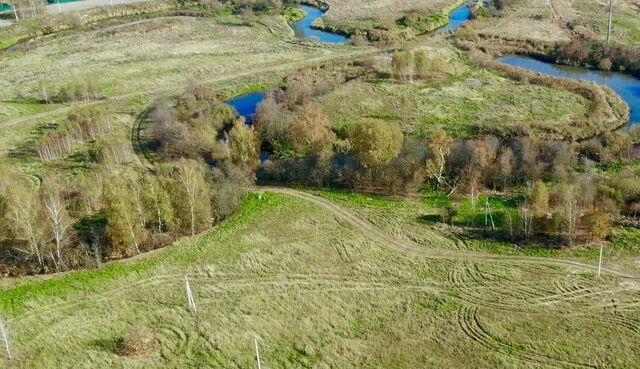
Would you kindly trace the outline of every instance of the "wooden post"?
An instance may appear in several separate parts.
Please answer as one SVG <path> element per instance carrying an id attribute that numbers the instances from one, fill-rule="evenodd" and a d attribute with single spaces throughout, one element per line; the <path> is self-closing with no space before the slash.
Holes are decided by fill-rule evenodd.
<path id="1" fill-rule="evenodd" d="M 612 20 L 613 4 L 613 0 L 610 0 L 609 3 L 609 11 L 608 26 L 607 40 L 606 42 L 608 47 L 610 41 L 612 26 Z"/>
<path id="2" fill-rule="evenodd" d="M 10 349 L 8 333 L 6 328 L 3 323 L 0 319 L 0 332 L 2 335 L 5 346 L 6 353 L 9 360 L 12 360 L 12 357 Z"/>
<path id="3" fill-rule="evenodd" d="M 260 369 L 261 369 L 261 364 L 259 350 L 258 339 L 259 338 L 255 337 L 255 348 L 256 352 L 257 368 Z"/>
<path id="4" fill-rule="evenodd" d="M 189 282 L 187 277 L 185 274 L 185 285 L 189 307 L 192 310 L 197 314 L 197 310 L 194 298 L 193 297 Z"/>
<path id="5" fill-rule="evenodd" d="M 599 278 L 601 274 L 602 261 L 603 255 L 603 245 L 601 245 L 600 250 L 599 257 L 599 261 L 597 275 Z"/>

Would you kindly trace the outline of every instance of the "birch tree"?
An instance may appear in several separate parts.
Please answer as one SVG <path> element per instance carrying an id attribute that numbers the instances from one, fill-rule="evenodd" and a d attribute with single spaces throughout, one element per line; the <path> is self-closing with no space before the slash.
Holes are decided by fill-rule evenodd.
<path id="1" fill-rule="evenodd" d="M 436 180 L 439 186 L 444 186 L 449 192 L 447 196 L 449 196 L 454 192 L 457 187 L 457 179 L 452 181 L 448 179 L 445 175 L 447 160 L 450 154 L 450 146 L 451 140 L 445 131 L 441 129 L 438 129 L 427 143 L 427 148 L 432 152 L 432 158 L 427 161 L 426 167 L 426 171 L 428 175 Z"/>
<path id="2" fill-rule="evenodd" d="M 177 215 L 179 216 L 184 227 L 189 228 L 192 235 L 194 235 L 200 230 L 211 225 L 211 217 L 212 213 L 211 200 L 211 192 L 207 178 L 207 169 L 205 165 L 199 161 L 188 159 L 181 159 L 175 164 L 174 179 L 174 207 L 178 210 Z"/>
<path id="3" fill-rule="evenodd" d="M 41 189 L 40 196 L 43 208 L 49 229 L 50 234 L 55 245 L 55 250 L 56 266 L 61 265 L 62 257 L 62 249 L 67 240 L 68 231 L 72 222 L 66 210 L 66 202 L 61 187 L 56 183 L 52 181 L 47 181 Z"/>
<path id="4" fill-rule="evenodd" d="M 29 250 L 21 250 L 29 254 L 35 256 L 39 265 L 44 267 L 44 262 L 42 249 L 44 244 L 45 232 L 42 208 L 36 192 L 23 184 L 13 183 L 8 186 L 6 196 L 8 203 L 8 217 L 12 223 L 12 227 L 16 236 L 26 242 L 29 246 Z"/>
<path id="5" fill-rule="evenodd" d="M 108 231 L 114 243 L 117 247 L 118 251 L 126 251 L 132 247 L 137 255 L 141 252 L 140 245 L 147 239 L 147 233 L 145 228 L 141 224 L 138 218 L 138 212 L 130 197 L 130 192 L 125 179 L 118 175 L 113 175 L 108 180 L 109 185 L 104 186 L 104 190 L 102 198 L 103 204 L 103 211 L 108 220 Z"/>
<path id="6" fill-rule="evenodd" d="M 173 228 L 175 223 L 174 211 L 169 194 L 163 186 L 163 178 L 156 178 L 156 176 L 147 173 L 143 178 L 143 182 L 145 190 L 144 195 L 145 207 L 149 209 L 148 214 L 150 227 L 152 226 L 160 233 Z"/>

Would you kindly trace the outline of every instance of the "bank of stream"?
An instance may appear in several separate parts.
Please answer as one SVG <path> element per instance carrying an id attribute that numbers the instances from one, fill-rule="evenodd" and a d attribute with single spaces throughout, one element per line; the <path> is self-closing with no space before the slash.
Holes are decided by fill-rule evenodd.
<path id="1" fill-rule="evenodd" d="M 297 37 L 304 39 L 314 39 L 320 42 L 338 44 L 346 43 L 349 39 L 347 36 L 319 30 L 312 27 L 315 20 L 321 17 L 324 13 L 321 9 L 307 5 L 299 5 L 299 9 L 305 13 L 304 19 L 290 23 Z M 227 101 L 228 104 L 235 108 L 239 115 L 245 118 L 246 122 L 250 124 L 256 111 L 257 105 L 261 103 L 265 96 L 265 91 L 259 91 L 237 96 Z M 466 3 L 450 12 L 449 23 L 438 30 L 438 32 L 450 30 L 457 28 L 469 20 L 470 15 L 470 11 Z"/>
<path id="2" fill-rule="evenodd" d="M 640 124 L 640 80 L 630 75 L 618 72 L 608 72 L 578 67 L 565 66 L 541 61 L 530 57 L 522 56 L 506 56 L 497 59 L 501 62 L 516 67 L 556 77 L 593 82 L 601 85 L 605 85 L 609 87 L 619 95 L 629 106 L 630 110 L 629 121 L 628 125 Z"/>

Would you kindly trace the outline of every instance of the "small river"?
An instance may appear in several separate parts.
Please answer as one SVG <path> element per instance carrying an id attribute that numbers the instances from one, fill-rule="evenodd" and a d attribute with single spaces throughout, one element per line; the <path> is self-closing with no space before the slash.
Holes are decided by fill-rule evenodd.
<path id="1" fill-rule="evenodd" d="M 608 86 L 617 93 L 620 97 L 626 101 L 630 108 L 630 114 L 629 125 L 640 124 L 640 80 L 630 75 L 617 72 L 607 72 L 575 67 L 564 66 L 537 60 L 529 57 L 517 56 L 500 57 L 498 60 L 509 65 L 548 75 L 576 80 L 592 81 L 599 84 Z"/>
<path id="2" fill-rule="evenodd" d="M 299 9 L 305 12 L 305 16 L 302 20 L 290 23 L 295 33 L 296 37 L 303 39 L 315 39 L 321 42 L 328 43 L 342 44 L 348 42 L 348 37 L 343 35 L 323 31 L 315 29 L 312 26 L 313 22 L 321 17 L 324 13 L 321 9 L 306 5 L 299 5 Z"/>
<path id="3" fill-rule="evenodd" d="M 471 13 L 470 9 L 466 3 L 465 3 L 459 7 L 449 14 L 450 20 L 448 24 L 440 28 L 435 32 L 444 32 L 450 30 L 456 29 L 469 20 Z"/>
<path id="4" fill-rule="evenodd" d="M 298 7 L 307 14 L 302 20 L 290 23 L 298 38 L 315 39 L 321 42 L 339 44 L 345 43 L 349 40 L 346 36 L 318 30 L 312 28 L 313 22 L 325 13 L 318 8 L 306 5 L 301 5 Z M 257 92 L 246 94 L 233 98 L 227 101 L 228 104 L 235 108 L 239 115 L 244 117 L 247 123 L 251 124 L 258 104 L 264 99 L 265 95 L 264 91 Z M 469 9 L 465 3 L 450 13 L 450 22 L 445 26 L 438 30 L 438 32 L 454 29 L 462 25 L 469 19 L 470 13 Z"/>

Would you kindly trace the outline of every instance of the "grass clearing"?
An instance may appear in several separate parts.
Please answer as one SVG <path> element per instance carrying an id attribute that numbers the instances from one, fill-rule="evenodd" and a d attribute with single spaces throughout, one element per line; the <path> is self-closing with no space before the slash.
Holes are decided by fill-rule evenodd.
<path id="1" fill-rule="evenodd" d="M 603 40 L 607 38 L 608 22 L 609 0 L 553 0 L 541 2 L 520 0 L 510 2 L 509 6 L 500 17 L 483 19 L 477 24 L 473 26 L 481 36 L 502 38 L 508 40 L 524 40 L 546 42 L 567 41 L 573 36 L 566 26 L 570 25 L 572 30 L 578 33 L 594 39 Z M 616 0 L 614 4 L 612 39 L 616 42 L 629 45 L 638 45 L 640 41 L 640 4 L 635 0 Z"/>
<path id="2" fill-rule="evenodd" d="M 436 127 L 441 126 L 456 136 L 470 136 L 479 130 L 488 129 L 492 132 L 510 132 L 525 131 L 530 127 L 536 134 L 543 135 L 563 130 L 576 131 L 584 128 L 572 127 L 574 121 L 585 117 L 588 113 L 591 102 L 583 96 L 560 89 L 520 82 L 503 76 L 499 73 L 473 66 L 451 49 L 438 45 L 424 48 L 430 57 L 441 57 L 446 59 L 446 69 L 442 78 L 429 81 L 416 81 L 409 83 L 399 83 L 391 79 L 355 80 L 340 86 L 332 92 L 317 99 L 317 103 L 326 113 L 336 129 L 347 131 L 363 117 L 369 117 L 398 122 L 406 134 L 424 136 Z M 378 59 L 382 70 L 390 70 L 389 59 Z M 353 103 L 344 104 L 347 100 Z"/>
<path id="3" fill-rule="evenodd" d="M 467 368 L 526 368 L 538 366 L 565 367 L 599 366 L 630 368 L 640 359 L 637 349 L 638 292 L 621 280 L 610 277 L 598 280 L 590 273 L 536 262 L 488 261 L 467 261 L 423 258 L 395 251 L 311 203 L 279 194 L 251 195 L 238 213 L 228 222 L 203 235 L 184 240 L 167 249 L 141 259 L 112 263 L 101 270 L 77 272 L 40 281 L 32 279 L 1 291 L 0 302 L 12 334 L 16 368 L 57 368 L 118 366 L 123 368 L 248 367 L 254 364 L 253 337 L 260 336 L 263 363 L 271 367 L 361 367 L 384 368 L 429 366 Z M 118 355 L 118 343 L 131 326 L 147 328 L 158 340 L 158 348 L 144 355 L 130 357 Z M 189 274 L 199 312 L 197 317 L 187 311 L 182 278 Z M 373 198 L 373 202 L 395 212 L 398 202 Z M 366 198 L 356 197 L 354 203 L 369 202 Z M 588 332 L 576 340 L 575 331 Z M 335 192 L 332 199 L 346 196 Z M 607 344 L 615 337 L 617 345 Z"/>
<path id="4" fill-rule="evenodd" d="M 405 15 L 412 13 L 427 15 L 436 15 L 445 14 L 453 10 L 459 2 L 453 2 L 442 0 L 403 0 L 399 1 L 389 0 L 323 0 L 330 7 L 318 24 L 333 29 L 341 30 L 351 34 L 373 30 L 399 31 L 401 27 L 395 22 Z"/>
<path id="5" fill-rule="evenodd" d="M 423 191 L 421 199 L 392 199 L 376 196 L 361 195 L 337 190 L 321 190 L 315 192 L 323 197 L 342 204 L 387 233 L 399 238 L 417 243 L 428 248 L 443 248 L 455 250 L 477 251 L 505 255 L 519 255 L 549 257 L 568 257 L 596 261 L 599 255 L 599 245 L 578 245 L 571 248 L 552 248 L 534 243 L 523 245 L 517 245 L 506 241 L 486 239 L 479 237 L 471 237 L 465 233 L 464 229 L 474 229 L 481 233 L 484 227 L 485 217 L 484 206 L 486 195 L 479 196 L 475 210 L 472 206 L 470 199 L 454 200 L 439 193 Z M 609 261 L 630 262 L 635 263 L 640 255 L 640 231 L 634 228 L 618 226 L 614 228 L 609 244 L 606 249 L 605 256 Z M 497 227 L 504 225 L 509 213 L 515 219 L 518 212 L 517 205 L 523 200 L 519 197 L 506 197 L 490 196 L 488 200 L 492 210 L 492 215 Z M 442 220 L 445 207 L 454 207 L 455 214 L 449 223 Z"/>
<path id="6" fill-rule="evenodd" d="M 0 63 L 12 73 L 3 73 L 0 77 L 0 82 L 4 87 L 0 93 L 0 119 L 5 120 L 25 116 L 29 111 L 16 102 L 31 102 L 41 99 L 38 86 L 41 81 L 46 81 L 52 95 L 63 85 L 95 76 L 105 96 L 127 95 L 141 91 L 151 91 L 168 86 L 183 85 L 192 81 L 203 81 L 249 69 L 275 65 L 325 55 L 330 51 L 285 41 L 293 34 L 282 33 L 286 26 L 284 18 L 265 19 L 260 22 L 250 23 L 234 17 L 209 18 L 177 17 L 162 17 L 121 24 L 105 28 L 48 37 L 29 43 L 0 55 Z M 270 22 L 276 25 L 283 23 L 282 27 L 270 26 Z M 43 105 L 39 110 L 50 109 Z"/>

